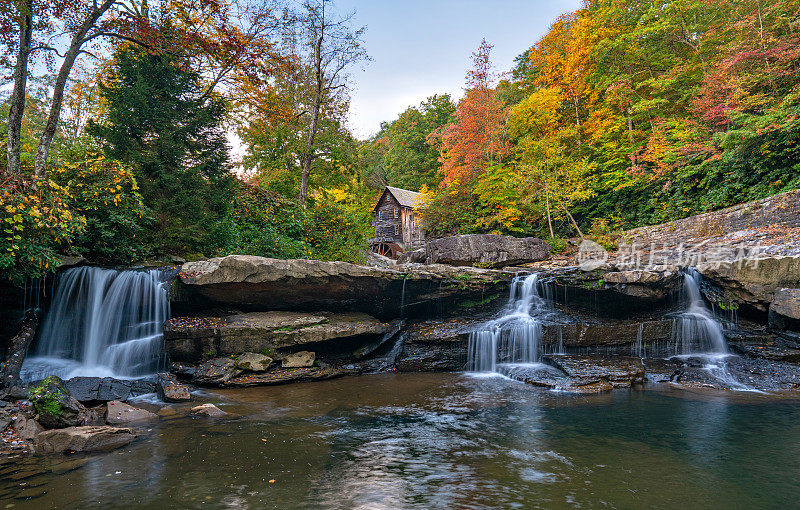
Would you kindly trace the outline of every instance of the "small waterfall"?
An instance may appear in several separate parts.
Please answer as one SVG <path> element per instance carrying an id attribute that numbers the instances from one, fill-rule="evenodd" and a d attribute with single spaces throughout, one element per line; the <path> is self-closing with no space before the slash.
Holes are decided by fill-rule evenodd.
<path id="1" fill-rule="evenodd" d="M 643 330 L 644 324 L 640 323 L 638 328 L 636 342 L 632 350 L 632 355 L 642 358 L 646 356 L 645 355 L 643 345 Z"/>
<path id="2" fill-rule="evenodd" d="M 156 270 L 144 271 L 119 271 L 90 267 L 68 269 L 61 276 L 48 313 L 43 322 L 37 347 L 33 356 L 25 361 L 22 374 L 25 379 L 32 380 L 52 374 L 65 378 L 80 376 L 136 377 L 155 373 L 162 354 L 162 338 L 163 324 L 169 317 L 169 301 L 166 285 L 161 281 L 162 273 Z"/>
<path id="3" fill-rule="evenodd" d="M 727 354 L 728 350 L 722 326 L 708 307 L 702 297 L 700 290 L 701 275 L 693 270 L 687 270 L 684 276 L 684 290 L 689 302 L 687 310 L 681 313 L 674 318 L 671 339 L 671 344 L 674 350 L 672 355 L 686 355 L 700 353 Z"/>
<path id="4" fill-rule="evenodd" d="M 541 286 L 537 273 L 522 278 L 515 277 L 511 285 L 509 300 L 502 316 L 486 324 L 484 329 L 471 333 L 469 337 L 467 370 L 475 372 L 497 372 L 499 364 L 535 363 L 539 358 L 539 351 L 542 335 L 542 323 L 533 315 L 538 311 L 546 310 L 552 307 L 551 290 L 548 286 Z"/>
<path id="5" fill-rule="evenodd" d="M 403 279 L 402 287 L 401 291 L 400 314 L 401 319 L 405 317 L 405 309 L 406 291 L 407 275 L 405 275 Z"/>

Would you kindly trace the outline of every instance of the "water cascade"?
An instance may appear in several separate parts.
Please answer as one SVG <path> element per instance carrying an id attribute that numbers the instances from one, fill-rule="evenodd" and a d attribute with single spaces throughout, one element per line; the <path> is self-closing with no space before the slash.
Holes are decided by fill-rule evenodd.
<path id="1" fill-rule="evenodd" d="M 475 372 L 498 372 L 501 365 L 534 363 L 538 361 L 542 332 L 542 325 L 536 315 L 552 308 L 551 289 L 547 286 L 541 285 L 537 273 L 523 277 L 516 276 L 512 282 L 510 296 L 502 316 L 486 324 L 482 330 L 471 333 L 469 338 L 467 370 Z"/>
<path id="2" fill-rule="evenodd" d="M 724 355 L 729 352 L 721 324 L 707 306 L 701 295 L 700 288 L 701 275 L 693 270 L 687 270 L 684 276 L 684 291 L 689 302 L 688 308 L 674 319 L 670 343 L 673 355 L 687 355 L 699 353 Z"/>
<path id="3" fill-rule="evenodd" d="M 162 355 L 163 322 L 169 318 L 169 302 L 166 284 L 161 281 L 163 273 L 157 270 L 143 271 L 118 271 L 93 267 L 81 267 L 67 270 L 61 275 L 50 309 L 43 322 L 38 343 L 34 353 L 23 365 L 22 378 L 32 380 L 51 374 L 65 378 L 80 376 L 135 377 L 155 373 Z"/>

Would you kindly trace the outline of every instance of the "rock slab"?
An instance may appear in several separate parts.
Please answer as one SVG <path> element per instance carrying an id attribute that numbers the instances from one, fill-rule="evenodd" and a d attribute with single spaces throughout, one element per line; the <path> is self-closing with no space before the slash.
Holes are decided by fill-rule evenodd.
<path id="1" fill-rule="evenodd" d="M 191 408 L 191 414 L 198 416 L 217 417 L 221 417 L 229 414 L 221 410 L 213 404 L 209 403 L 198 406 Z"/>
<path id="2" fill-rule="evenodd" d="M 136 438 L 136 434 L 129 428 L 120 428 L 108 426 L 79 426 L 45 431 L 38 434 L 34 440 L 34 448 L 37 453 L 44 454 L 79 452 L 86 452 L 109 451 L 128 444 Z"/>

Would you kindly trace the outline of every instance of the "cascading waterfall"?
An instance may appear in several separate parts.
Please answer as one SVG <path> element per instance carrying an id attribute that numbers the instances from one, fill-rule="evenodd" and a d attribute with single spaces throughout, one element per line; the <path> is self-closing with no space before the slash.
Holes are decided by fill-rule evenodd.
<path id="1" fill-rule="evenodd" d="M 687 270 L 684 276 L 684 288 L 689 304 L 687 310 L 681 313 L 674 319 L 670 343 L 673 349 L 672 355 L 687 355 L 700 353 L 717 354 L 728 354 L 728 349 L 722 326 L 705 303 L 700 292 L 700 274 L 693 270 Z"/>
<path id="2" fill-rule="evenodd" d="M 728 369 L 726 358 L 730 356 L 722 324 L 708 307 L 702 297 L 700 290 L 701 276 L 695 269 L 688 269 L 684 275 L 684 290 L 689 302 L 688 308 L 674 319 L 670 343 L 673 356 L 700 358 L 703 362 L 703 368 L 713 377 L 733 389 L 742 390 L 752 390 L 749 386 L 738 381 Z"/>
<path id="3" fill-rule="evenodd" d="M 161 281 L 163 272 L 157 270 L 143 271 L 118 271 L 93 267 L 81 267 L 67 270 L 62 274 L 49 311 L 43 322 L 38 343 L 33 356 L 24 362 L 22 374 L 23 379 L 32 380 L 52 374 L 65 378 L 83 376 L 136 377 L 155 373 L 162 355 L 163 324 L 169 317 L 169 301 L 166 284 Z"/>
<path id="4" fill-rule="evenodd" d="M 538 361 L 542 332 L 541 322 L 534 316 L 535 313 L 552 307 L 551 291 L 549 287 L 540 285 L 538 274 L 533 274 L 523 278 L 516 276 L 512 282 L 508 303 L 502 316 L 486 324 L 484 329 L 471 333 L 469 337 L 467 370 L 475 372 L 498 372 L 498 364 L 513 364 L 534 363 Z M 544 295 L 540 294 L 540 289 Z"/>

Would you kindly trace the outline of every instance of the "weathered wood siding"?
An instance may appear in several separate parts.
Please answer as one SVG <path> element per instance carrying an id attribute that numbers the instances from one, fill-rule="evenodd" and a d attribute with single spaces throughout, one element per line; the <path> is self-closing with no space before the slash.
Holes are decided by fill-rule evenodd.
<path id="1" fill-rule="evenodd" d="M 376 209 L 375 222 L 376 232 L 375 236 L 377 240 L 384 242 L 392 242 L 400 244 L 404 243 L 403 215 L 400 209 L 403 209 L 390 193 L 385 193 L 382 197 Z"/>

